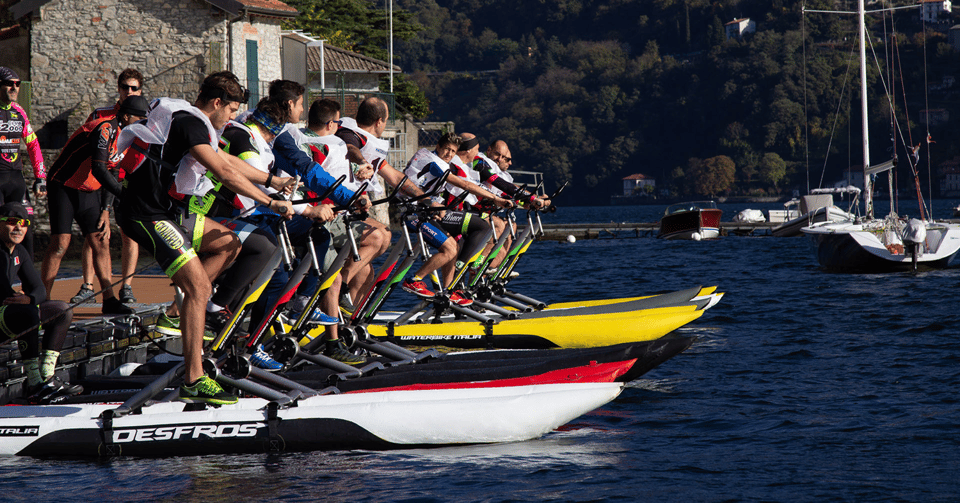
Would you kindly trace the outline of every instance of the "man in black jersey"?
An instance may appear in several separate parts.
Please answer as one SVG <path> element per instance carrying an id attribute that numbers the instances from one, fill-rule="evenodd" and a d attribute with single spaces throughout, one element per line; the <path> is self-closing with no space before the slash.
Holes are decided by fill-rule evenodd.
<path id="1" fill-rule="evenodd" d="M 180 202 L 170 196 L 167 188 L 172 187 L 181 194 L 202 195 L 213 185 L 206 176 L 207 169 L 224 185 L 237 194 L 248 197 L 281 215 L 293 215 L 291 203 L 272 199 L 256 187 L 254 183 L 284 189 L 291 182 L 271 176 L 218 149 L 218 131 L 235 116 L 241 102 L 246 102 L 246 92 L 231 72 L 217 72 L 204 79 L 194 106 L 180 100 L 161 99 L 154 103 L 144 128 L 130 127 L 125 130 L 118 149 L 133 137 L 133 148 L 143 150 L 143 156 L 125 156 L 122 166 L 127 172 L 118 212 L 120 225 L 124 232 L 153 254 L 166 273 L 184 293 L 180 321 L 184 347 L 185 374 L 179 395 L 181 401 L 217 405 L 235 403 L 237 399 L 204 373 L 202 366 L 203 342 L 206 306 L 212 290 L 211 283 L 239 253 L 240 244 L 238 236 L 222 225 L 204 217 L 193 219 L 197 226 L 189 230 L 180 226 L 178 216 L 184 209 Z M 150 125 L 168 124 L 169 129 L 164 139 L 148 135 Z M 205 253 L 202 261 L 197 257 L 197 251 Z"/>
<path id="2" fill-rule="evenodd" d="M 0 205 L 0 273 L 4 278 L 0 284 L 0 341 L 6 341 L 22 334 L 19 338 L 27 376 L 27 387 L 28 401 L 35 403 L 49 403 L 82 392 L 82 387 L 63 382 L 54 375 L 57 360 L 72 318 L 72 313 L 65 302 L 46 300 L 46 293 L 29 253 L 21 244 L 31 223 L 24 207 L 18 201 Z M 39 328 L 42 319 L 44 327 L 42 359 L 40 352 L 41 343 Z M 12 285 L 20 282 L 22 291 L 15 291 Z"/>

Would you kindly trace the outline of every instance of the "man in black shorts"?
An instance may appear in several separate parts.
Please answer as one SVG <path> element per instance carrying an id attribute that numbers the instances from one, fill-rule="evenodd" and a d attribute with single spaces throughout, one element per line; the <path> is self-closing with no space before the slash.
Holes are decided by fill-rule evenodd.
<path id="1" fill-rule="evenodd" d="M 108 172 L 108 166 L 123 154 L 117 151 L 116 138 L 121 129 L 146 117 L 148 105 L 142 96 L 129 96 L 121 105 L 118 115 L 88 122 L 73 134 L 48 172 L 48 202 L 51 227 L 51 242 L 45 254 L 41 268 L 41 276 L 48 295 L 52 296 L 54 283 L 63 257 L 70 243 L 72 222 L 76 221 L 87 245 L 93 250 L 93 266 L 103 292 L 103 314 L 131 314 L 135 311 L 122 303 L 114 294 L 109 245 L 110 232 L 109 213 L 114 197 L 120 194 L 120 183 Z"/>
<path id="2" fill-rule="evenodd" d="M 30 223 L 26 210 L 20 203 L 13 202 L 0 205 L 0 272 L 5 279 L 0 284 L 0 340 L 5 341 L 18 338 L 27 376 L 27 387 L 28 401 L 35 403 L 48 403 L 82 392 L 82 387 L 63 382 L 54 376 L 56 363 L 72 318 L 72 313 L 65 302 L 46 300 L 45 290 L 35 269 L 32 259 L 22 243 Z M 41 360 L 39 328 L 42 319 L 44 324 L 43 355 Z M 17 282 L 21 283 L 22 292 L 14 291 L 12 285 Z"/>
<path id="3" fill-rule="evenodd" d="M 198 227 L 188 230 L 179 225 L 179 215 L 185 208 L 168 194 L 168 188 L 173 186 L 178 194 L 203 195 L 214 186 L 205 173 L 210 170 L 218 181 L 237 194 L 248 197 L 281 215 L 293 215 L 290 202 L 271 199 L 253 183 L 287 189 L 290 181 L 273 177 L 218 149 L 218 131 L 235 116 L 240 104 L 247 101 L 247 93 L 240 85 L 236 76 L 229 72 L 217 72 L 204 79 L 198 97 L 192 106 L 183 100 L 161 99 L 153 103 L 146 124 L 136 124 L 123 131 L 117 148 L 122 149 L 132 142 L 132 148 L 141 155 L 126 155 L 121 166 L 127 173 L 118 211 L 119 223 L 124 232 L 153 254 L 166 273 L 184 293 L 179 325 L 183 337 L 185 374 L 178 398 L 184 402 L 218 405 L 236 403 L 237 397 L 227 392 L 215 381 L 206 376 L 202 367 L 203 341 L 206 306 L 212 291 L 211 281 L 222 273 L 239 252 L 240 242 L 236 234 L 220 224 L 204 217 L 197 219 Z M 202 261 L 197 255 L 198 251 L 204 253 Z"/>

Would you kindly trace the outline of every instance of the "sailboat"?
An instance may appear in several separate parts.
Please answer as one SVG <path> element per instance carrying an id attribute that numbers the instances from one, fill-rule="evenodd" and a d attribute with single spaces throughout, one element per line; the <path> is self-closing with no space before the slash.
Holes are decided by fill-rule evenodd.
<path id="1" fill-rule="evenodd" d="M 865 216 L 844 221 L 815 223 L 801 229 L 803 233 L 813 238 L 817 245 L 817 257 L 821 266 L 831 270 L 861 272 L 883 272 L 946 268 L 960 250 L 960 226 L 935 221 L 924 212 L 923 200 L 920 201 L 921 218 L 905 221 L 895 213 L 893 203 L 888 215 L 881 219 L 874 218 L 873 193 L 873 177 L 886 171 L 892 180 L 892 169 L 897 165 L 896 155 L 890 160 L 871 166 L 869 144 L 866 57 L 866 13 L 863 0 L 858 0 L 861 116 L 864 183 Z M 892 181 L 889 184 L 891 202 L 895 201 Z"/>

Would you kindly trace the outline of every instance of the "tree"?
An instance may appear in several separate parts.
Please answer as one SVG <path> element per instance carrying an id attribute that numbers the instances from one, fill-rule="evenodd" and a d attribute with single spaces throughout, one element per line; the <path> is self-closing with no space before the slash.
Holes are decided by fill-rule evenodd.
<path id="1" fill-rule="evenodd" d="M 733 185 L 736 166 L 732 159 L 724 155 L 720 155 L 706 159 L 692 166 L 693 172 L 689 174 L 690 181 L 691 179 L 693 191 L 698 194 L 714 197 L 718 194 L 729 189 Z"/>
<path id="2" fill-rule="evenodd" d="M 779 182 L 783 179 L 786 174 L 786 164 L 779 154 L 772 152 L 766 152 L 761 159 L 759 168 L 761 179 L 765 182 L 771 184 L 777 193 L 781 192 L 778 187 Z"/>

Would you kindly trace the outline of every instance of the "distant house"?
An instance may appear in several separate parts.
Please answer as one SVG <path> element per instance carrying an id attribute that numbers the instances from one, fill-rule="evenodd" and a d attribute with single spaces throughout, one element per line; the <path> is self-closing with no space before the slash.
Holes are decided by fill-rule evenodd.
<path id="1" fill-rule="evenodd" d="M 734 38 L 741 39 L 745 33 L 755 33 L 756 29 L 756 23 L 748 18 L 742 18 L 740 19 L 736 19 L 725 24 L 725 36 L 727 40 Z"/>
<path id="2" fill-rule="evenodd" d="M 116 77 L 126 67 L 138 68 L 145 76 L 144 91 L 148 98 L 165 96 L 193 100 L 204 76 L 215 71 L 230 70 L 251 90 L 250 104 L 255 104 L 268 82 L 281 77 L 280 22 L 297 17 L 297 10 L 278 0 L 74 0 L 22 0 L 10 8 L 15 20 L 27 20 L 28 29 L 21 31 L 28 43 L 19 45 L 14 41 L 0 40 L 0 65 L 12 64 L 23 80 L 32 81 L 31 120 L 39 126 L 41 142 L 46 148 L 59 148 L 93 108 L 110 104 L 116 99 Z M 8 48 L 26 47 L 25 51 Z"/>
<path id="3" fill-rule="evenodd" d="M 623 195 L 628 196 L 647 193 L 648 190 L 652 193 L 656 186 L 656 180 L 643 174 L 637 173 L 623 178 Z"/>
<path id="4" fill-rule="evenodd" d="M 950 118 L 948 109 L 938 108 L 936 109 L 929 109 L 921 110 L 919 119 L 921 124 L 926 124 L 930 126 L 937 126 L 947 124 Z"/>
<path id="5" fill-rule="evenodd" d="M 960 157 L 956 157 L 950 160 L 946 161 L 938 165 L 938 172 L 940 176 L 940 196 L 953 196 L 960 195 Z"/>
<path id="6" fill-rule="evenodd" d="M 952 7 L 951 0 L 918 0 L 921 8 L 920 17 L 924 22 L 935 23 L 948 21 L 951 14 Z"/>

